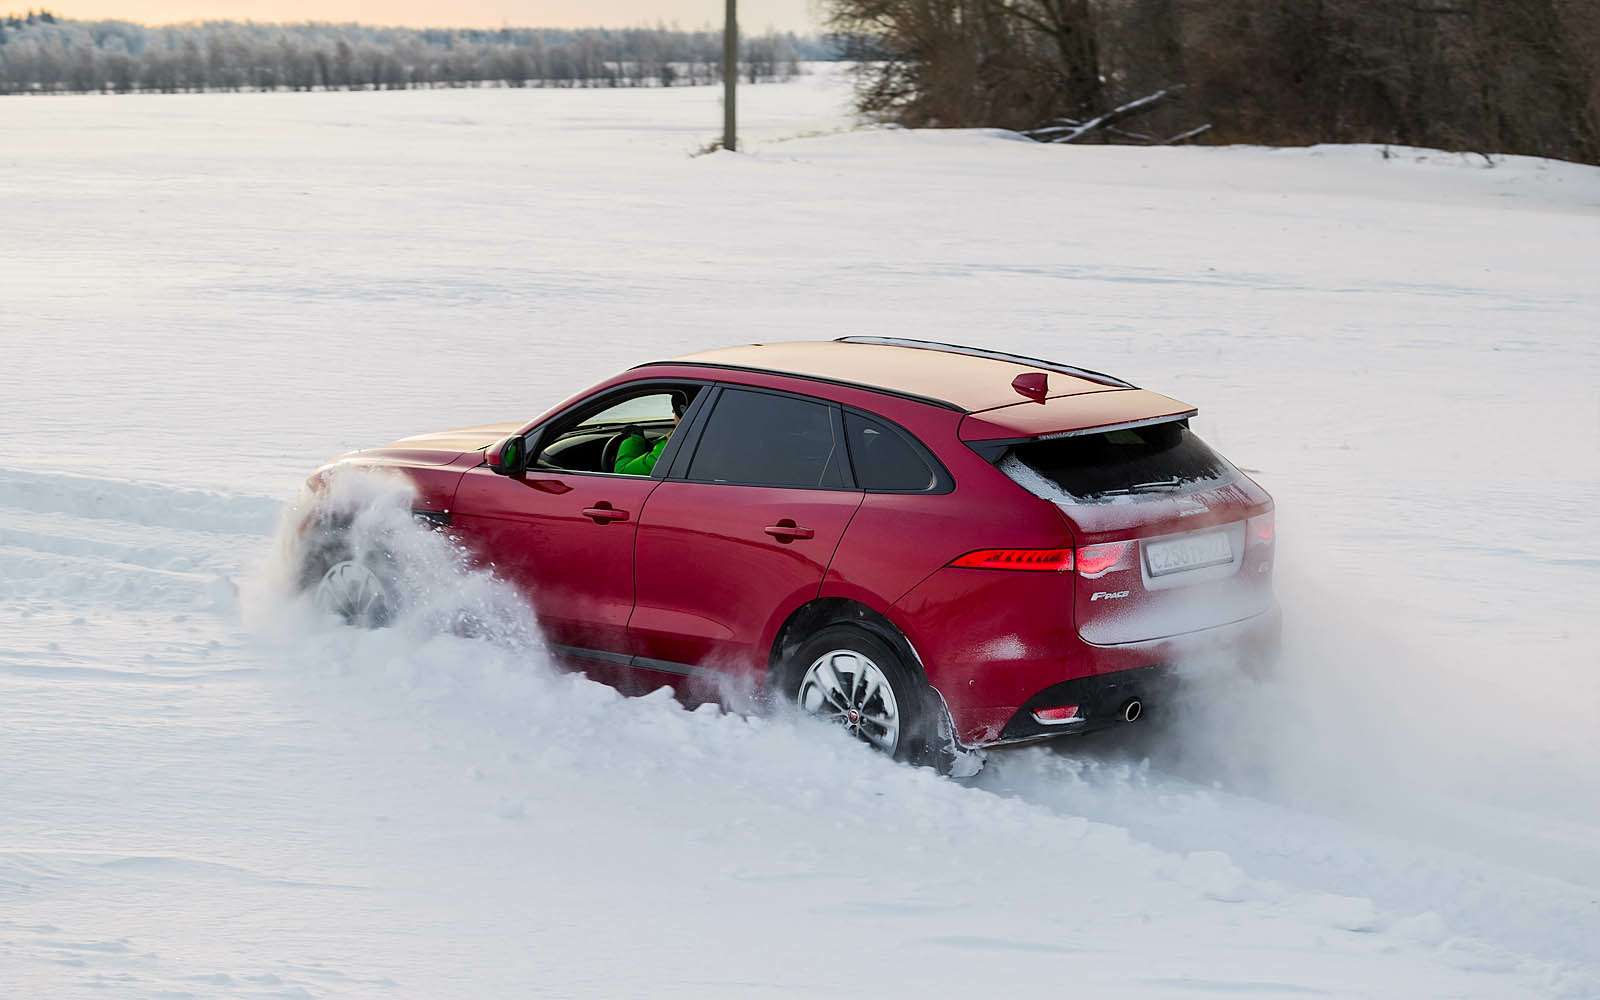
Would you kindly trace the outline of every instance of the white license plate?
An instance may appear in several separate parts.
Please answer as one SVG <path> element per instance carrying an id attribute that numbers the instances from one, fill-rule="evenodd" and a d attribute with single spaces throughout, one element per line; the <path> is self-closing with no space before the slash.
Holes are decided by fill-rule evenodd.
<path id="1" fill-rule="evenodd" d="M 1233 559 L 1227 532 L 1214 532 L 1145 543 L 1144 552 L 1149 572 L 1152 577 L 1228 563 Z"/>

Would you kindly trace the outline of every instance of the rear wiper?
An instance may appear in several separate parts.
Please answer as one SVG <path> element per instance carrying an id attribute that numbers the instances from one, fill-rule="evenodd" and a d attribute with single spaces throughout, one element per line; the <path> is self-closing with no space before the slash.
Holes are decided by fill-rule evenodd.
<path id="1" fill-rule="evenodd" d="M 1124 488 L 1101 491 L 1100 495 L 1106 496 L 1115 495 L 1128 495 L 1140 493 L 1163 491 L 1176 489 L 1181 485 L 1178 477 L 1172 477 L 1168 479 L 1134 484 Z"/>

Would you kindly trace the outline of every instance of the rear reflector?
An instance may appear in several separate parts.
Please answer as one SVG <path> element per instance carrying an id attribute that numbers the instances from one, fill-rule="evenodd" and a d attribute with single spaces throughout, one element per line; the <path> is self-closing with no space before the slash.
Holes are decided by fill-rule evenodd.
<path id="1" fill-rule="evenodd" d="M 1073 568 L 1073 550 L 1069 548 L 1054 549 L 998 549 L 978 550 L 959 557 L 950 564 L 955 567 L 970 568 L 1051 572 L 1067 572 Z"/>
<path id="2" fill-rule="evenodd" d="M 1043 724 L 1061 724 L 1073 721 L 1078 721 L 1078 705 L 1073 705 L 1061 706 L 1035 709 L 1032 714 L 1036 721 Z"/>
<path id="3" fill-rule="evenodd" d="M 1268 512 L 1248 519 L 1247 544 L 1251 545 L 1272 544 L 1275 539 L 1275 519 L 1273 510 Z"/>
<path id="4" fill-rule="evenodd" d="M 1119 541 L 1081 547 L 1077 549 L 1076 564 L 1079 575 L 1088 578 L 1094 578 L 1102 575 L 1119 566 L 1132 545 L 1131 541 Z"/>

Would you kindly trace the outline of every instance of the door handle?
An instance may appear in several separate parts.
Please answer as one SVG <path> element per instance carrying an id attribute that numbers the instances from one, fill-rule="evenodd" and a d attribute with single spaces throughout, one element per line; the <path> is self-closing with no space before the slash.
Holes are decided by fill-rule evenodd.
<path id="1" fill-rule="evenodd" d="M 816 535 L 813 529 L 797 525 L 795 521 L 786 518 L 781 520 L 775 525 L 765 526 L 764 532 L 782 542 L 786 543 L 798 539 L 811 539 Z"/>
<path id="2" fill-rule="evenodd" d="M 626 520 L 629 516 L 627 511 L 614 508 L 607 501 L 600 501 L 596 505 L 582 509 L 582 513 L 591 519 L 597 524 L 603 524 L 611 522 Z"/>

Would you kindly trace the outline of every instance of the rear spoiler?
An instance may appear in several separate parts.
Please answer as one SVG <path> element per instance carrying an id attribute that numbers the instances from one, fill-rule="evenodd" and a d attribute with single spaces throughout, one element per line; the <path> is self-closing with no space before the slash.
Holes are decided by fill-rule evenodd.
<path id="1" fill-rule="evenodd" d="M 1102 426 L 1097 426 L 1051 433 L 1025 440 L 1041 441 L 1104 433 L 1170 423 L 1185 423 L 1199 411 L 1191 410 L 1186 413 L 1155 417 Z"/>
<path id="2" fill-rule="evenodd" d="M 1130 389 L 1049 398 L 1041 402 L 1024 402 L 971 413 L 962 420 L 957 433 L 960 439 L 983 452 L 1028 441 L 1047 440 L 1190 420 L 1199 411 L 1192 405 L 1148 390 Z"/>

